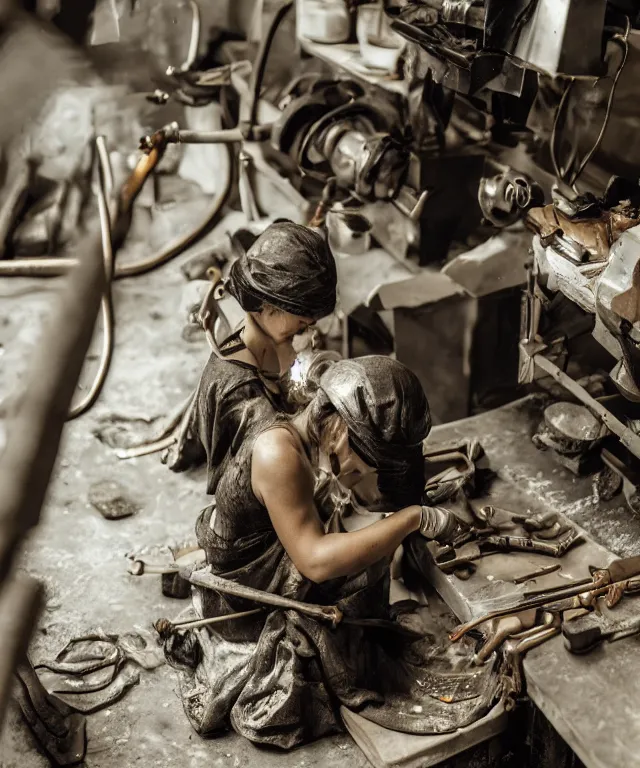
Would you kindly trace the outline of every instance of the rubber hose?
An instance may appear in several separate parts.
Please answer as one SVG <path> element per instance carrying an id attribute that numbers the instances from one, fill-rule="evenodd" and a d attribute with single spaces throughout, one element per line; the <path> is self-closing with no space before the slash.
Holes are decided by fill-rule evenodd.
<path id="1" fill-rule="evenodd" d="M 251 132 L 257 123 L 257 114 L 261 90 L 269 54 L 275 35 L 281 23 L 294 4 L 292 1 L 286 3 L 278 9 L 270 25 L 266 35 L 260 46 L 253 70 L 254 76 L 252 101 L 249 120 L 249 131 Z"/>
<path id="2" fill-rule="evenodd" d="M 232 169 L 234 157 L 231 146 L 227 144 L 227 149 L 229 156 L 229 169 L 222 192 L 216 196 L 202 223 L 194 230 L 176 240 L 158 254 L 150 258 L 128 265 L 116 265 L 114 279 L 120 279 L 145 274 L 160 266 L 165 264 L 177 256 L 200 239 L 211 230 L 217 217 L 228 199 L 231 192 L 233 177 Z"/>
<path id="3" fill-rule="evenodd" d="M 112 177 L 107 155 L 98 146 L 98 155 L 100 162 L 102 177 L 97 186 L 97 195 L 101 229 L 104 264 L 106 280 L 105 291 L 101 301 L 101 311 L 103 340 L 100 360 L 97 373 L 89 390 L 81 402 L 73 406 L 68 415 L 67 420 L 73 420 L 88 411 L 96 401 L 100 394 L 105 382 L 110 367 L 114 346 L 115 322 L 111 290 L 111 285 L 113 277 L 114 259 L 111 240 L 110 220 L 105 189 L 112 185 Z"/>

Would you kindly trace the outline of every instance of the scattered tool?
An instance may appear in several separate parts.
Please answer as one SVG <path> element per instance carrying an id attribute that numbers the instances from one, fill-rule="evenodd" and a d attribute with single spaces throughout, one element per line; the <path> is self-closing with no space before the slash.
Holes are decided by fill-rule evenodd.
<path id="1" fill-rule="evenodd" d="M 207 570 L 197 570 L 191 566 L 180 570 L 180 576 L 194 585 L 265 605 L 269 605 L 279 608 L 294 610 L 322 621 L 329 622 L 334 629 L 343 619 L 342 611 L 336 606 L 323 606 L 306 603 L 267 592 L 234 582 L 213 574 Z"/>
<path id="2" fill-rule="evenodd" d="M 640 555 L 630 558 L 615 560 L 606 568 L 594 570 L 589 588 L 582 579 L 562 589 L 551 590 L 538 596 L 526 598 L 510 608 L 499 609 L 472 620 L 460 626 L 449 637 L 454 643 L 472 629 L 490 620 L 520 613 L 528 609 L 544 607 L 557 612 L 568 608 L 562 608 L 562 601 L 577 598 L 575 607 L 591 607 L 596 598 L 606 594 L 606 606 L 612 607 L 619 602 L 627 589 L 635 590 L 635 583 L 629 584 L 629 580 L 640 574 Z"/>
<path id="3" fill-rule="evenodd" d="M 557 572 L 562 568 L 561 564 L 557 564 L 548 566 L 526 574 L 522 576 L 514 578 L 513 581 L 514 584 L 522 584 L 535 579 Z"/>
<path id="4" fill-rule="evenodd" d="M 607 613 L 606 609 L 601 611 L 593 611 L 564 622 L 562 632 L 566 648 L 572 653 L 581 654 L 590 651 L 605 641 L 613 642 L 620 639 L 640 633 L 640 612 L 623 618 L 618 618 Z"/>
<path id="5" fill-rule="evenodd" d="M 556 557 L 561 557 L 571 547 L 581 541 L 581 534 L 573 529 L 558 542 L 538 541 L 531 538 L 519 536 L 502 536 L 490 534 L 464 546 L 458 553 L 450 547 L 435 555 L 435 561 L 442 571 L 446 573 L 451 573 L 459 569 L 468 567 L 470 563 L 487 555 L 504 552 L 519 551 L 531 552 Z"/>
<path id="6" fill-rule="evenodd" d="M 522 692 L 524 678 L 522 668 L 522 661 L 525 654 L 531 649 L 540 645 L 558 634 L 561 629 L 560 616 L 546 616 L 544 626 L 536 626 L 531 629 L 509 639 L 503 644 L 503 655 L 505 662 L 503 698 L 506 712 L 514 709 L 516 697 Z"/>
<path id="7" fill-rule="evenodd" d="M 421 634 L 407 627 L 392 621 L 380 619 L 365 619 L 345 617 L 338 606 L 328 606 L 311 604 L 264 591 L 234 582 L 213 574 L 207 570 L 198 570 L 193 567 L 180 569 L 180 577 L 194 585 L 247 600 L 287 610 L 293 610 L 318 620 L 330 623 L 334 630 L 340 623 L 368 628 L 386 629 L 413 639 L 422 638 Z"/>
<path id="8" fill-rule="evenodd" d="M 177 632 L 209 626 L 226 622 L 259 614 L 264 612 L 263 607 L 246 611 L 223 615 L 205 619 L 177 622 L 173 622 L 166 618 L 161 618 L 154 622 L 154 627 L 163 640 Z"/>

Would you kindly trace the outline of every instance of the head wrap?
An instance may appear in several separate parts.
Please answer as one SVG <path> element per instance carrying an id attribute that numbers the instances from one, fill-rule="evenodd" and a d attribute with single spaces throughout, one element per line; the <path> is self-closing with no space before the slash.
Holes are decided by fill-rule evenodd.
<path id="1" fill-rule="evenodd" d="M 401 503 L 419 503 L 424 487 L 424 477 L 422 443 L 430 431 L 431 423 L 428 401 L 417 376 L 404 365 L 385 356 L 367 356 L 355 359 L 339 361 L 330 366 L 321 377 L 319 387 L 326 395 L 347 426 L 351 448 L 368 464 L 378 470 L 380 491 Z"/>
<path id="2" fill-rule="evenodd" d="M 227 288 L 246 311 L 255 311 L 265 302 L 294 315 L 319 319 L 332 313 L 335 307 L 337 276 L 335 261 L 328 245 L 322 235 L 310 228 L 287 221 L 272 223 L 257 239 L 247 252 L 232 265 L 227 282 Z"/>

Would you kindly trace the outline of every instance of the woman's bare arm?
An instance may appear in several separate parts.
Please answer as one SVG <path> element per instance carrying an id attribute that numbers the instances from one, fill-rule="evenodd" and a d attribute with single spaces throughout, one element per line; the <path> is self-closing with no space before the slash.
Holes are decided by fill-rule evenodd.
<path id="1" fill-rule="evenodd" d="M 259 436 L 253 449 L 252 462 L 252 484 L 255 495 L 267 508 L 273 525 L 280 540 L 296 567 L 304 576 L 317 583 L 357 573 L 392 554 L 407 535 L 419 529 L 422 511 L 419 506 L 409 507 L 358 531 L 345 533 L 325 533 L 313 499 L 314 478 L 308 462 L 294 436 L 286 428 L 271 430 Z"/>

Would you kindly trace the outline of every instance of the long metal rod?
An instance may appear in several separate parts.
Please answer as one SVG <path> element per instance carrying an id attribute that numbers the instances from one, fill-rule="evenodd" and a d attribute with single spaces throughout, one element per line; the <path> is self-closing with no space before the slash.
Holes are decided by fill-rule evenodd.
<path id="1" fill-rule="evenodd" d="M 592 411 L 605 425 L 610 431 L 619 437 L 623 445 L 636 457 L 640 459 L 640 436 L 630 429 L 599 402 L 588 394 L 585 389 L 576 382 L 553 363 L 539 354 L 533 357 L 534 363 L 547 373 Z"/>
<path id="2" fill-rule="evenodd" d="M 154 628 L 162 635 L 166 633 L 170 633 L 210 626 L 264 613 L 265 609 L 261 608 L 246 611 L 223 615 L 205 619 L 176 622 L 172 622 L 165 618 L 158 619 L 154 624 Z"/>
<path id="3" fill-rule="evenodd" d="M 574 586 L 570 586 L 563 590 L 552 591 L 551 594 L 525 599 L 509 608 L 501 608 L 471 620 L 457 627 L 450 635 L 450 641 L 455 642 L 471 630 L 488 621 L 519 613 L 536 608 L 541 608 L 584 593 L 589 593 L 595 596 L 604 595 L 609 589 L 626 585 L 628 580 L 626 579 L 622 581 L 612 582 L 602 586 L 592 583 L 591 587 L 584 585 L 579 582 Z"/>
<path id="4" fill-rule="evenodd" d="M 335 606 L 322 606 L 303 602 L 243 585 L 218 576 L 204 570 L 198 571 L 194 566 L 179 570 L 180 576 L 194 585 L 262 604 L 290 610 L 294 610 L 317 619 L 330 622 L 335 628 L 342 620 L 342 612 Z"/>
<path id="5" fill-rule="evenodd" d="M 240 128 L 233 128 L 231 129 L 224 129 L 212 131 L 179 130 L 177 136 L 178 143 L 199 144 L 240 143 L 244 140 Z"/>
<path id="6" fill-rule="evenodd" d="M 60 258 L 52 258 L 44 257 L 42 258 L 25 258 L 0 260 L 0 277 L 6 277 L 10 276 L 21 277 L 54 277 L 67 274 L 68 272 L 79 264 L 78 259 L 62 257 Z"/>
<path id="7" fill-rule="evenodd" d="M 16 217 L 24 204 L 28 192 L 29 184 L 31 177 L 31 167 L 29 161 L 25 160 L 23 164 L 19 167 L 14 177 L 5 190 L 4 201 L 0 210 L 0 258 L 2 258 L 6 249 L 8 236 L 15 222 Z"/>

